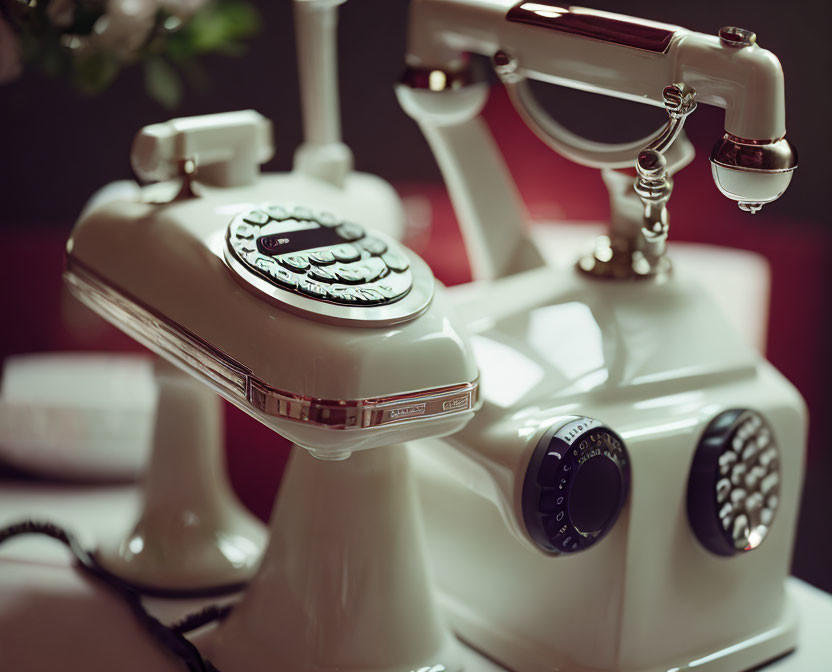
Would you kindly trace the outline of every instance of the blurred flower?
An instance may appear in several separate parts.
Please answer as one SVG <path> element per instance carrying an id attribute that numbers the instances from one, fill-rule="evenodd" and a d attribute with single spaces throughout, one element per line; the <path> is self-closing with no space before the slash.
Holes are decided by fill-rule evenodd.
<path id="1" fill-rule="evenodd" d="M 75 0 L 50 0 L 47 6 L 46 13 L 53 24 L 61 28 L 67 28 L 73 23 L 75 16 Z"/>
<path id="2" fill-rule="evenodd" d="M 90 38 L 90 44 L 97 48 L 111 52 L 123 60 L 129 60 L 144 44 L 153 27 L 158 6 L 156 0 L 108 0 L 105 13 L 95 22 Z"/>
<path id="3" fill-rule="evenodd" d="M 0 84 L 6 83 L 15 79 L 20 75 L 22 68 L 21 50 L 19 40 L 12 28 L 0 14 Z"/>
<path id="4" fill-rule="evenodd" d="M 245 41 L 257 32 L 260 22 L 259 14 L 250 0 L 0 0 L 0 84 L 13 80 L 21 74 L 23 63 L 52 76 L 67 78 L 79 91 L 94 95 L 107 88 L 125 68 L 139 64 L 143 65 L 145 88 L 149 94 L 167 108 L 177 105 L 183 95 L 182 77 L 186 77 L 195 88 L 203 87 L 209 78 L 197 62 L 204 53 L 221 53 L 231 56 L 243 54 Z"/>

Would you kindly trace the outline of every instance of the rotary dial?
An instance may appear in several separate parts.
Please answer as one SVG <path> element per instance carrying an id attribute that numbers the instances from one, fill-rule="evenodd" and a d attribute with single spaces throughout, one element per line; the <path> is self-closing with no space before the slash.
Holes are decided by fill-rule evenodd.
<path id="1" fill-rule="evenodd" d="M 707 427 L 695 455 L 688 486 L 688 515 L 697 538 L 709 550 L 720 555 L 731 555 L 757 548 L 766 537 L 773 522 L 779 503 L 780 478 L 780 455 L 771 429 L 759 412 L 742 409 L 735 409 L 721 413 Z"/>
<path id="2" fill-rule="evenodd" d="M 539 442 L 528 467 L 523 490 L 523 513 L 528 532 L 540 548 L 554 554 L 571 553 L 586 549 L 596 543 L 612 528 L 628 496 L 630 479 L 629 460 L 625 445 L 618 435 L 595 419 L 582 417 L 550 429 Z"/>

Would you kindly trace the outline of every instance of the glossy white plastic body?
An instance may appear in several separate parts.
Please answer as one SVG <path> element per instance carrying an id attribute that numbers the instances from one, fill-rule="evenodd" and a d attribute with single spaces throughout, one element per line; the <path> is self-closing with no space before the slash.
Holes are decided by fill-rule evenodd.
<path id="1" fill-rule="evenodd" d="M 672 277 L 666 284 L 612 283 L 587 278 L 572 270 L 539 269 L 497 282 L 461 287 L 454 296 L 458 311 L 468 324 L 481 372 L 483 408 L 465 430 L 445 440 L 422 442 L 411 451 L 419 481 L 431 559 L 443 603 L 459 636 L 517 672 L 542 672 L 554 669 L 593 671 L 715 670 L 736 672 L 758 665 L 795 647 L 797 622 L 783 591 L 790 564 L 804 458 L 806 422 L 805 404 L 793 387 L 739 337 L 697 283 L 686 277 Z M 610 425 L 623 439 L 631 456 L 632 484 L 628 503 L 611 533 L 594 547 L 573 556 L 551 557 L 536 549 L 525 530 L 519 501 L 530 455 L 545 429 L 570 415 L 588 415 Z M 755 408 L 771 423 L 781 451 L 783 481 L 779 508 L 773 527 L 759 549 L 727 558 L 712 554 L 699 544 L 687 520 L 687 482 L 693 455 L 706 424 L 722 410 Z"/>
<path id="2" fill-rule="evenodd" d="M 239 186 L 235 193 L 240 203 L 256 204 L 283 200 L 302 201 L 326 203 L 356 218 L 360 216 L 369 226 L 398 240 L 403 236 L 405 217 L 401 199 L 389 183 L 375 175 L 353 171 L 346 175 L 341 186 L 334 185 L 301 171 L 292 171 L 284 173 L 261 173 L 255 182 Z M 124 199 L 137 200 L 141 198 L 142 187 L 135 183 L 120 181 L 104 187 L 94 195 L 86 207 L 85 212 L 108 201 Z M 166 186 L 151 187 L 168 198 L 175 194 L 177 184 L 170 183 Z M 209 196 L 211 187 L 207 185 L 209 189 L 201 191 L 203 196 Z M 217 202 L 216 207 L 221 209 L 226 204 Z M 218 186 L 226 188 L 230 185 L 221 182 Z M 370 208 L 366 207 L 367 202 L 374 205 Z"/>
<path id="3" fill-rule="evenodd" d="M 326 670 L 371 670 L 375 672 L 410 672 L 437 668 L 449 672 L 461 672 L 464 656 L 438 607 L 431 575 L 425 560 L 423 531 L 409 457 L 402 444 L 354 453 L 348 460 L 337 462 L 317 460 L 300 448 L 295 448 L 277 496 L 270 523 L 270 540 L 257 575 L 229 617 L 199 646 L 223 672 L 316 672 Z"/>
<path id="4" fill-rule="evenodd" d="M 768 140 L 780 138 L 786 133 L 783 74 L 778 60 L 772 53 L 755 45 L 739 49 L 722 44 L 719 37 L 690 31 L 683 28 L 640 21 L 674 31 L 666 52 L 636 49 L 607 41 L 558 32 L 506 20 L 507 11 L 519 3 L 515 0 L 414 0 L 411 5 L 408 39 L 408 66 L 453 69 L 461 66 L 463 51 L 492 56 L 501 49 L 516 58 L 524 74 L 529 78 L 662 106 L 662 89 L 672 82 L 682 82 L 696 89 L 697 101 L 725 108 L 725 130 L 741 138 Z M 602 11 L 571 8 L 568 10 L 603 15 Z"/>
<path id="5" fill-rule="evenodd" d="M 515 184 L 483 119 L 479 116 L 490 92 L 487 84 L 479 83 L 457 90 L 438 93 L 426 90 L 417 90 L 403 84 L 396 86 L 396 94 L 403 110 L 418 123 L 430 146 L 442 173 L 464 238 L 474 280 L 492 280 L 543 264 L 542 258 L 525 234 L 526 210 Z"/>
<path id="6" fill-rule="evenodd" d="M 165 325 L 196 336 L 225 366 L 221 371 L 186 352 L 173 353 L 173 361 L 188 370 L 199 369 L 205 381 L 225 397 L 293 441 L 325 455 L 342 456 L 346 452 L 434 434 L 434 430 L 416 422 L 352 431 L 334 430 L 265 415 L 246 403 L 251 375 L 280 390 L 310 398 L 346 401 L 388 397 L 476 380 L 477 370 L 463 338 L 458 337 L 452 318 L 444 308 L 440 292 L 420 317 L 400 324 L 364 326 L 315 319 L 279 308 L 253 287 L 245 287 L 226 265 L 222 250 L 226 227 L 236 213 L 265 201 L 313 204 L 364 224 L 370 230 L 390 213 L 356 198 L 343 198 L 344 191 L 315 182 L 317 188 L 301 190 L 291 176 L 274 180 L 267 191 L 265 178 L 251 187 L 219 189 L 197 184 L 200 196 L 158 205 L 151 201 L 168 199 L 179 189 L 175 183 L 163 183 L 146 188 L 133 199 L 109 201 L 87 211 L 76 226 L 68 244 L 70 269 L 79 268 Z M 437 420 L 442 433 L 453 431 L 470 419 L 470 413 Z M 148 338 L 131 330 L 145 345 L 170 358 L 172 350 L 159 338 Z M 424 263 L 414 256 L 410 261 L 414 272 L 433 278 Z"/>
<path id="7" fill-rule="evenodd" d="M 141 589 L 183 595 L 190 593 L 237 590 L 253 576 L 266 544 L 266 529 L 237 499 L 232 490 L 225 467 L 221 400 L 210 389 L 162 360 L 157 362 L 155 378 L 160 391 L 151 458 L 144 477 L 142 511 L 134 520 L 123 521 L 130 526 L 117 535 L 100 540 L 95 559 L 104 568 Z"/>
<path id="8" fill-rule="evenodd" d="M 211 643 L 211 657 L 228 671 L 280 669 L 295 672 L 355 666 L 387 672 L 407 672 L 441 660 L 449 672 L 460 670 L 458 648 L 438 613 L 426 568 L 409 461 L 399 441 L 446 435 L 463 427 L 474 414 L 475 406 L 448 406 L 448 414 L 421 418 L 404 414 L 400 423 L 356 429 L 323 426 L 299 417 L 275 416 L 252 403 L 253 385 L 267 385 L 292 397 L 348 403 L 475 383 L 479 374 L 467 338 L 424 262 L 410 254 L 414 283 L 430 283 L 427 303 L 407 318 L 362 322 L 354 313 L 378 314 L 384 307 L 343 307 L 344 320 L 289 306 L 243 280 L 229 266 L 223 251 L 227 226 L 236 214 L 266 201 L 301 205 L 363 223 L 369 231 L 386 213 L 368 203 L 339 200 L 340 190 L 307 192 L 271 190 L 266 199 L 260 190 L 193 185 L 198 195 L 182 195 L 170 202 L 180 185 L 166 182 L 144 190 L 131 199 L 107 200 L 89 208 L 76 226 L 68 245 L 67 280 L 80 298 L 132 336 L 299 446 L 282 486 L 272 520 L 271 539 L 248 592 Z M 107 564 L 136 581 L 161 576 L 182 588 L 193 584 L 193 576 L 177 582 L 182 566 L 156 567 L 130 555 L 130 543 L 141 543 L 168 557 L 179 546 L 163 524 L 144 529 L 141 523 L 134 534 L 106 557 Z M 170 480 L 157 473 L 155 502 L 175 511 L 184 507 Z M 185 457 L 199 470 L 212 467 L 212 458 L 194 444 Z M 225 520 L 229 509 L 220 502 L 203 502 L 203 508 Z M 217 565 L 214 545 L 201 551 L 202 563 Z M 247 576 L 247 567 L 229 568 L 228 576 Z M 307 298 L 309 311 L 319 302 Z"/>

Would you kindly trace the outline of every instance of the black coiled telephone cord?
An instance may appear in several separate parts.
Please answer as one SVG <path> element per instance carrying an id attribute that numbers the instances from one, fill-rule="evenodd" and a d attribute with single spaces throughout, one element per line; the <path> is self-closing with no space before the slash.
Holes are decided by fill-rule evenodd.
<path id="1" fill-rule="evenodd" d="M 225 617 L 230 612 L 230 607 L 209 606 L 169 626 L 165 625 L 149 613 L 143 605 L 140 594 L 132 587 L 100 568 L 89 553 L 82 547 L 74 536 L 59 526 L 50 523 L 27 520 L 0 529 L 0 545 L 11 538 L 26 534 L 38 534 L 48 536 L 61 542 L 70 549 L 81 571 L 104 584 L 113 592 L 126 602 L 139 622 L 152 636 L 157 642 L 176 656 L 186 665 L 189 672 L 219 672 L 184 635 L 202 626 Z"/>

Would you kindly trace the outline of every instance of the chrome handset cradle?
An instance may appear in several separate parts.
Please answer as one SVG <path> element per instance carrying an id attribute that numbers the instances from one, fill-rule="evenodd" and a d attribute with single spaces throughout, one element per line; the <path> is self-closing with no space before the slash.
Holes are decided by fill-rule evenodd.
<path id="1" fill-rule="evenodd" d="M 636 161 L 637 178 L 634 184 L 634 190 L 641 200 L 644 208 L 643 223 L 640 230 L 649 251 L 645 256 L 650 262 L 651 270 L 659 268 L 664 255 L 669 228 L 669 215 L 666 207 L 672 191 L 672 183 L 664 154 L 673 144 L 681 134 L 687 116 L 696 109 L 695 90 L 683 83 L 677 83 L 666 87 L 663 91 L 665 107 L 669 117 L 667 125 L 654 141 L 638 154 Z"/>
<path id="2" fill-rule="evenodd" d="M 662 238 L 662 227 L 639 247 L 643 217 L 641 201 L 612 169 L 632 168 L 640 151 L 651 148 L 664 154 L 668 178 L 692 160 L 693 148 L 680 131 L 686 115 L 700 102 L 725 109 L 725 134 L 711 153 L 713 176 L 719 191 L 752 214 L 785 192 L 797 163 L 797 155 L 786 136 L 783 72 L 776 57 L 756 44 L 756 36 L 740 28 L 724 28 L 719 35 L 707 35 L 675 26 L 582 7 L 563 7 L 550 0 L 527 2 L 508 0 L 464 3 L 451 0 L 423 0 L 412 3 L 406 73 L 397 91 L 402 106 L 423 128 L 447 180 L 474 263 L 476 279 L 492 279 L 528 269 L 529 254 L 521 254 L 524 238 L 522 205 L 515 202 L 513 189 L 494 185 L 506 171 L 488 140 L 472 141 L 473 135 L 486 135 L 473 117 L 479 113 L 487 95 L 487 87 L 471 80 L 468 54 L 490 57 L 512 103 L 529 128 L 556 152 L 582 165 L 600 168 L 611 197 L 612 227 L 608 242 L 601 241 L 588 271 L 604 277 L 628 278 L 661 276 L 666 269 L 655 246 L 656 233 Z M 652 136 L 635 142 L 609 144 L 590 141 L 569 131 L 550 117 L 533 95 L 528 80 L 552 83 L 641 103 L 666 106 L 672 122 Z M 486 164 L 497 166 L 493 177 L 485 187 Z M 474 195 L 471 175 L 479 175 L 482 186 Z M 459 157 L 459 149 L 465 139 L 469 156 Z M 650 197 L 650 209 L 660 213 L 662 207 Z"/>
<path id="3" fill-rule="evenodd" d="M 686 117 L 696 109 L 695 90 L 683 83 L 675 83 L 664 88 L 663 96 L 669 119 L 666 125 L 638 155 L 635 162 L 637 176 L 632 189 L 642 202 L 642 226 L 612 226 L 608 236 L 602 236 L 597 242 L 593 253 L 579 260 L 578 268 L 594 276 L 618 279 L 634 279 L 661 276 L 671 269 L 669 260 L 665 257 L 667 236 L 669 231 L 669 215 L 667 206 L 673 187 L 668 161 L 665 155 L 681 135 Z M 610 174 L 612 168 L 606 168 L 606 182 L 611 191 L 615 188 L 614 180 L 620 179 Z M 619 219 L 627 219 L 623 213 L 615 213 Z M 683 157 L 674 167 L 682 168 Z M 612 206 L 615 210 L 616 202 L 613 197 Z"/>

